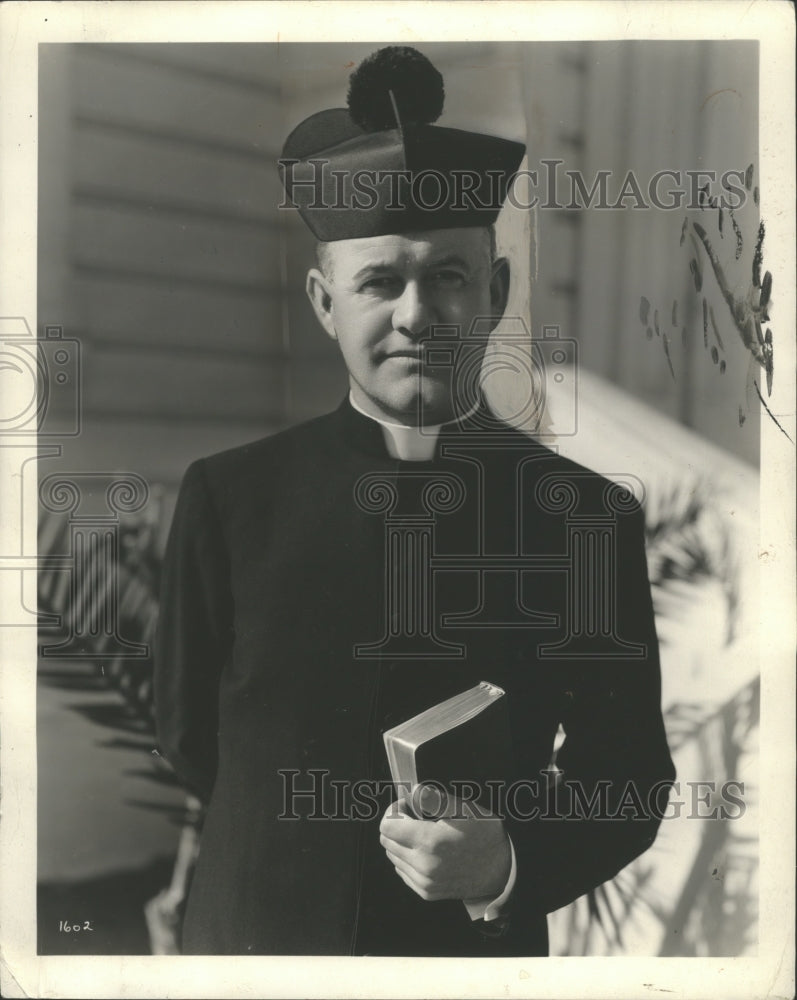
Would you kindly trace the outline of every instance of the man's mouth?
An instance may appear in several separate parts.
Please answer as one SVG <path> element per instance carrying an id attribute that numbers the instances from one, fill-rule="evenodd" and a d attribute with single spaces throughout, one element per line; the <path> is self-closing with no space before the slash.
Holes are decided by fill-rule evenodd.
<path id="1" fill-rule="evenodd" d="M 403 350 L 391 352 L 388 356 L 390 358 L 407 358 L 419 361 L 423 360 L 423 351 L 408 349 L 407 350 Z"/>

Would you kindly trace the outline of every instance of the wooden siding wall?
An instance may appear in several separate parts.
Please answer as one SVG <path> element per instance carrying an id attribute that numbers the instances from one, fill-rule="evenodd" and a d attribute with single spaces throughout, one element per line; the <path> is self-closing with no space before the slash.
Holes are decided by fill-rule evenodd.
<path id="1" fill-rule="evenodd" d="M 629 197 L 625 209 L 540 209 L 536 212 L 538 273 L 533 295 L 534 332 L 543 324 L 557 324 L 578 342 L 580 364 L 748 462 L 758 464 L 760 423 L 757 399 L 747 387 L 749 359 L 703 256 L 705 278 L 702 292 L 714 309 L 723 343 L 724 375 L 704 345 L 700 304 L 689 268 L 690 244 L 678 245 L 686 210 L 639 209 Z M 666 177 L 659 187 L 663 199 L 670 187 L 690 193 L 687 170 L 740 171 L 758 163 L 758 46 L 756 42 L 638 42 L 560 43 L 524 47 L 523 88 L 531 169 L 539 170 L 541 200 L 547 197 L 544 160 L 559 160 L 557 200 L 566 207 L 572 197 L 565 170 L 580 171 L 588 190 L 600 171 L 609 171 L 608 203 L 615 202 L 628 171 L 633 170 L 646 200 L 650 181 L 661 170 L 681 172 L 679 185 Z M 704 224 L 738 295 L 750 288 L 752 255 L 760 214 L 750 191 L 744 208 L 734 214 L 745 235 L 744 253 L 738 260 L 727 214 L 724 234 L 719 231 L 715 212 L 688 212 Z M 673 378 L 659 336 L 649 340 L 639 314 L 642 295 L 660 312 L 662 329 L 669 335 Z M 672 300 L 678 300 L 678 327 L 671 326 Z M 739 407 L 747 413 L 743 426 L 739 422 Z"/>
<path id="2" fill-rule="evenodd" d="M 89 45 L 41 47 L 41 187 L 59 187 L 64 201 L 40 217 L 40 328 L 55 323 L 81 342 L 83 362 L 82 435 L 66 446 L 62 467 L 136 471 L 173 493 L 187 464 L 196 457 L 258 437 L 302 417 L 291 399 L 284 267 L 284 213 L 276 212 L 281 193 L 275 164 L 284 130 L 279 83 L 261 48 L 182 45 Z M 329 373 L 338 398 L 343 384 L 340 368 Z M 50 228 L 65 230 L 57 246 L 49 243 Z"/>

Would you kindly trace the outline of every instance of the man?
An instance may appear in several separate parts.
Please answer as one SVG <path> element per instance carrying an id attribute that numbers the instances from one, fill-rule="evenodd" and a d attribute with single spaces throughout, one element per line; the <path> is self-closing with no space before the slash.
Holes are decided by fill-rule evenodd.
<path id="1" fill-rule="evenodd" d="M 337 342 L 349 373 L 349 394 L 335 413 L 190 466 L 181 488 L 166 556 L 157 647 L 156 700 L 161 744 L 184 782 L 209 803 L 185 920 L 183 951 L 202 954 L 546 955 L 546 914 L 611 877 L 652 843 L 660 819 L 661 789 L 674 777 L 660 714 L 658 661 L 639 507 L 611 485 L 495 419 L 478 393 L 478 374 L 489 334 L 505 313 L 509 262 L 496 257 L 492 227 L 524 150 L 517 142 L 432 126 L 442 107 L 442 78 L 414 49 L 387 48 L 375 54 L 353 75 L 348 108 L 322 112 L 302 123 L 287 140 L 281 165 L 286 190 L 319 241 L 317 265 L 307 275 L 307 291 L 321 327 Z M 495 802 L 459 802 L 436 819 L 425 818 L 391 788 L 381 736 L 387 728 L 486 679 L 507 691 L 507 761 Z M 582 561 L 594 576 L 573 569 L 578 538 L 609 539 L 603 564 L 592 548 Z M 585 615 L 598 614 L 600 626 L 583 627 L 572 595 L 590 588 Z M 567 738 L 551 771 L 554 738 L 561 723 Z M 573 783 L 564 807 L 557 806 L 562 777 Z M 436 180 L 437 193 L 422 190 L 421 177 Z"/>

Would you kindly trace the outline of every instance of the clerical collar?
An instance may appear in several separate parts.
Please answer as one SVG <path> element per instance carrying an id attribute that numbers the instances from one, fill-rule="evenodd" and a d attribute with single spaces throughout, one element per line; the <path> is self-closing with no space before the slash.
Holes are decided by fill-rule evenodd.
<path id="1" fill-rule="evenodd" d="M 383 435 L 385 446 L 391 458 L 407 461 L 431 461 L 435 456 L 438 437 L 443 424 L 427 425 L 422 428 L 400 424 L 375 417 L 362 409 L 355 401 L 350 390 L 349 401 L 352 408 L 380 426 Z M 480 407 L 478 403 L 460 419 L 466 419 Z"/>

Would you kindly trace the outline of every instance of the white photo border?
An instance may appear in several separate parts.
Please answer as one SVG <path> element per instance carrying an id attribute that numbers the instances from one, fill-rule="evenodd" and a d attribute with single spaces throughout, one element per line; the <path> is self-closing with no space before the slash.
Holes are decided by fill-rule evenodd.
<path id="1" fill-rule="evenodd" d="M 0 990 L 3 996 L 78 997 L 603 997 L 637 997 L 660 992 L 690 997 L 757 998 L 794 995 L 794 829 L 795 473 L 793 448 L 770 420 L 761 419 L 760 635 L 761 639 L 761 841 L 759 950 L 756 958 L 649 958 L 443 959 L 71 957 L 37 956 L 35 903 L 36 831 L 35 629 L 0 628 L 0 708 L 2 715 L 2 822 L 0 826 Z M 624 39 L 758 39 L 760 43 L 760 209 L 767 225 L 767 262 L 778 290 L 778 380 L 769 407 L 794 440 L 795 343 L 785 332 L 795 330 L 794 87 L 794 10 L 785 0 L 693 2 L 402 2 L 172 2 L 9 2 L 0 5 L 0 139 L 2 143 L 2 188 L 0 192 L 0 316 L 22 316 L 36 330 L 37 98 L 37 44 L 74 42 L 397 41 Z M 0 448 L 0 478 L 12 473 L 8 455 Z"/>

